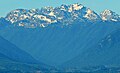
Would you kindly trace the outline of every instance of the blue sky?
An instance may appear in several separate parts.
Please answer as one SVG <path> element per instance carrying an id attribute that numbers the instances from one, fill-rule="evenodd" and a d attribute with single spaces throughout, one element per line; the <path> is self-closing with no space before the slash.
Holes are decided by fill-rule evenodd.
<path id="1" fill-rule="evenodd" d="M 68 4 L 79 3 L 84 5 L 85 6 L 90 8 L 96 12 L 99 13 L 105 9 L 109 9 L 112 10 L 117 13 L 120 14 L 120 0 L 1 0 L 0 3 L 0 17 L 3 16 L 4 16 L 9 12 L 12 10 L 20 8 L 28 9 L 35 8 L 40 8 L 46 6 L 54 6 L 52 7 L 60 6 L 62 4 Z"/>

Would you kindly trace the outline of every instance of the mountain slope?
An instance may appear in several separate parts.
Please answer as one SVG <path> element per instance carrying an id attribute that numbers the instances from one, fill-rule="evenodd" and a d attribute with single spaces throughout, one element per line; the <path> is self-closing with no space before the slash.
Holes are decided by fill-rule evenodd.
<path id="1" fill-rule="evenodd" d="M 82 53 L 69 61 L 63 64 L 63 68 L 64 66 L 69 67 L 73 67 L 71 68 L 75 67 L 79 67 L 78 68 L 82 67 L 95 66 L 101 65 L 112 66 L 119 66 L 120 64 L 120 60 L 119 62 L 120 58 L 120 52 L 119 54 L 120 50 L 120 45 L 119 47 L 120 43 L 120 30 L 118 30 L 120 29 L 116 30 L 109 34 L 96 45 L 92 47 L 87 50 L 86 50 Z"/>
<path id="2" fill-rule="evenodd" d="M 45 63 L 40 63 L 42 62 L 38 61 L 31 56 L 31 55 L 20 49 L 13 44 L 6 40 L 0 36 L 0 72 L 3 73 L 11 73 L 15 72 L 14 73 L 33 72 L 33 73 L 36 72 L 41 72 L 48 71 L 48 69 L 56 69 L 52 67 L 44 64 Z"/>
<path id="3" fill-rule="evenodd" d="M 0 19 L 0 30 L 3 29 L 11 24 L 9 21 L 2 17 Z"/>
<path id="4" fill-rule="evenodd" d="M 22 72 L 28 73 L 33 72 L 31 73 L 40 72 L 44 72 L 49 70 L 47 68 L 40 65 L 34 64 L 30 64 L 19 62 L 13 61 L 13 58 L 11 61 L 11 58 L 9 58 L 6 56 L 2 54 L 0 54 L 0 73 L 24 73 Z"/>
<path id="5" fill-rule="evenodd" d="M 103 22 L 99 23 L 75 23 L 69 26 L 63 27 L 51 26 L 46 28 L 40 29 L 41 28 L 29 29 L 17 27 L 8 27 L 5 29 L 0 31 L 0 35 L 4 37 L 6 39 L 10 41 L 14 44 L 21 48 L 32 55 L 34 58 L 45 63 L 52 65 L 59 65 L 75 57 L 85 50 L 90 48 L 90 47 L 94 45 L 100 40 L 106 36 L 111 32 L 119 28 L 120 26 L 120 24 L 118 23 L 115 24 L 110 22 L 111 23 L 106 23 Z"/>
<path id="6" fill-rule="evenodd" d="M 8 41 L 1 37 L 0 38 L 0 53 L 4 55 L 12 60 L 21 62 L 30 63 L 37 63 L 37 61 L 31 56 L 25 52 L 18 48 L 14 45 L 12 44 Z"/>

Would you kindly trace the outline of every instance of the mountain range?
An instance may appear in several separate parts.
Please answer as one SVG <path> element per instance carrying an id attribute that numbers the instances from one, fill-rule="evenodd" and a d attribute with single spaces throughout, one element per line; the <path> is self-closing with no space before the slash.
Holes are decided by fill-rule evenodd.
<path id="1" fill-rule="evenodd" d="M 119 15 L 112 11 L 107 9 L 102 12 L 99 14 L 89 8 L 86 7 L 81 4 L 75 3 L 77 4 L 66 5 L 62 5 L 59 7 L 44 7 L 40 9 L 17 9 L 10 12 L 5 16 L 7 17 L 1 17 L 0 20 L 0 50 L 0 57 L 2 56 L 6 58 L 8 58 L 14 61 L 23 63 L 24 62 L 29 63 L 33 62 L 34 63 L 38 63 L 44 65 L 44 63 L 48 65 L 53 66 L 60 68 L 75 68 L 80 69 L 84 67 L 97 66 L 120 66 L 120 61 L 119 63 L 120 58 L 119 53 L 120 52 L 119 48 L 120 42 L 120 15 Z"/>
<path id="2" fill-rule="evenodd" d="M 58 24 L 67 25 L 71 24 L 75 22 L 92 22 L 109 21 L 113 21 L 115 22 L 120 21 L 120 16 L 114 12 L 110 10 L 107 9 L 102 12 L 99 14 L 98 14 L 89 8 L 86 7 L 81 4 L 75 3 L 77 4 L 66 5 L 62 5 L 59 7 L 54 7 L 56 8 L 50 7 L 44 7 L 40 9 L 18 9 L 14 10 L 7 14 L 7 16 L 5 18 L 6 20 L 11 22 L 13 25 L 18 26 L 30 28 L 42 27 L 46 27 L 50 25 L 51 24 Z"/>

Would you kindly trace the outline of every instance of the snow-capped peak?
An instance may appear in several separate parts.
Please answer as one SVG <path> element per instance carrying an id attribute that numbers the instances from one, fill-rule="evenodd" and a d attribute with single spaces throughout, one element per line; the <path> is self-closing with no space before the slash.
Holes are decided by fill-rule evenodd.
<path id="1" fill-rule="evenodd" d="M 64 25 L 73 24 L 71 23 L 75 21 L 84 22 L 89 21 L 91 22 L 102 21 L 100 20 L 105 21 L 120 21 L 120 16 L 114 12 L 110 11 L 112 10 L 106 10 L 108 9 L 105 10 L 99 15 L 89 8 L 86 7 L 81 4 L 77 3 L 73 4 L 67 5 L 64 4 L 59 7 L 54 7 L 56 8 L 50 7 L 44 7 L 40 9 L 18 9 L 14 10 L 9 13 L 8 14 L 5 18 L 13 24 L 17 25 L 18 26 L 26 26 L 26 25 L 30 27 L 35 27 L 39 26 L 41 27 L 45 27 L 51 24 L 55 23 L 66 24 Z"/>
<path id="2" fill-rule="evenodd" d="M 119 21 L 120 17 L 119 15 L 114 12 L 110 10 L 107 9 L 103 11 L 100 15 L 103 21 L 116 21 L 114 22 Z"/>
<path id="3" fill-rule="evenodd" d="M 77 4 L 74 4 L 72 5 L 74 10 L 79 10 L 83 8 L 84 6 L 81 4 L 75 3 Z"/>
<path id="4" fill-rule="evenodd" d="M 99 18 L 99 16 L 93 11 L 89 8 L 88 8 L 84 17 L 88 18 L 90 20 L 95 20 Z"/>

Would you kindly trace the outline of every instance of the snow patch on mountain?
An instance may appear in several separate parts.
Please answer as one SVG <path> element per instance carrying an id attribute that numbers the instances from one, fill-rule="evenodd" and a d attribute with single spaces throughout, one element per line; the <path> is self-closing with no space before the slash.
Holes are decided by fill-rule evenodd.
<path id="1" fill-rule="evenodd" d="M 115 21 L 115 22 L 120 20 L 120 16 L 114 12 L 110 10 L 107 9 L 105 10 L 100 14 L 103 21 Z"/>
<path id="2" fill-rule="evenodd" d="M 89 18 L 87 19 L 93 20 L 99 18 L 97 16 L 92 10 L 88 9 L 87 10 L 86 12 L 88 13 L 83 17 Z"/>

